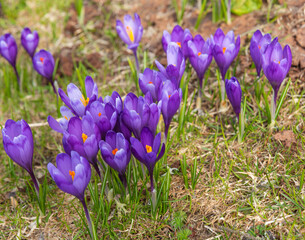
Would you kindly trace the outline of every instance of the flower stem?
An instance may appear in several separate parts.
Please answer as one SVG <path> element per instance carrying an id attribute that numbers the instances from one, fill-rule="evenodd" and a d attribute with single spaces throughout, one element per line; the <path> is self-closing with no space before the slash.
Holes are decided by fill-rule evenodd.
<path id="1" fill-rule="evenodd" d="M 93 227 L 94 227 L 92 224 L 91 218 L 86 204 L 84 199 L 82 200 L 80 200 L 83 206 L 85 214 L 87 219 L 89 231 L 90 231 L 91 239 L 95 240 L 98 239 L 96 235 L 96 233 L 97 232 L 93 231 Z"/>
<path id="2" fill-rule="evenodd" d="M 133 49 L 133 51 L 136 63 L 137 75 L 138 76 L 140 72 L 139 64 L 137 54 L 137 48 L 135 49 Z"/>
<path id="3" fill-rule="evenodd" d="M 164 140 L 165 144 L 167 142 L 167 138 L 169 130 L 169 124 L 165 124 L 165 128 L 164 132 L 165 142 Z"/>
<path id="4" fill-rule="evenodd" d="M 37 197 L 39 200 L 39 184 L 33 172 L 29 172 L 29 173 L 34 184 L 36 195 L 37 193 Z"/>
<path id="5" fill-rule="evenodd" d="M 271 122 L 272 124 L 275 120 L 276 104 L 278 89 L 273 89 L 273 99 L 271 101 Z"/>
<path id="6" fill-rule="evenodd" d="M 225 81 L 223 80 L 221 80 L 221 97 L 223 103 L 225 100 Z"/>
<path id="7" fill-rule="evenodd" d="M 243 109 L 242 107 L 239 115 L 240 116 L 237 116 L 238 121 L 239 125 L 238 140 L 239 143 L 241 143 L 243 138 L 244 130 L 244 114 Z"/>
<path id="8" fill-rule="evenodd" d="M 19 88 L 21 87 L 20 84 L 20 79 L 16 66 L 12 67 L 14 68 L 14 70 L 17 80 Z"/>

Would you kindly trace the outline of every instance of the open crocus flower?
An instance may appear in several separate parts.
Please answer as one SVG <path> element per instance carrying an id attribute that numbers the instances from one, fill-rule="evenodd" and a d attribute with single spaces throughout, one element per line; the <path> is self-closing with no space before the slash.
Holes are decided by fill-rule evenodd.
<path id="1" fill-rule="evenodd" d="M 231 104 L 236 115 L 237 119 L 239 119 L 239 115 L 241 110 L 241 104 L 242 92 L 241 87 L 236 77 L 232 77 L 230 80 L 226 79 L 225 86 L 226 92 L 229 100 Z"/>
<path id="2" fill-rule="evenodd" d="M 177 89 L 175 87 L 172 83 L 172 82 L 168 80 L 163 84 L 162 95 L 161 100 L 158 105 L 160 105 L 164 121 L 165 127 L 165 138 L 167 139 L 168 132 L 171 120 L 178 110 L 180 106 L 180 104 L 182 100 L 182 92 L 181 88 Z"/>
<path id="3" fill-rule="evenodd" d="M 176 43 L 172 42 L 168 45 L 167 52 L 167 67 L 165 68 L 156 60 L 155 62 L 157 66 L 157 67 L 163 76 L 167 79 L 171 80 L 177 89 L 178 89 L 180 85 L 180 81 L 184 73 L 185 67 L 185 60 L 180 48 Z"/>
<path id="4" fill-rule="evenodd" d="M 215 33 L 212 37 L 213 41 L 213 55 L 216 62 L 220 70 L 223 82 L 225 80 L 225 76 L 228 69 L 231 64 L 238 54 L 240 49 L 240 36 L 238 35 L 235 42 L 234 32 L 230 31 L 225 35 L 223 31 L 219 28 L 218 28 Z"/>
<path id="5" fill-rule="evenodd" d="M 56 88 L 55 88 L 53 79 L 53 75 L 55 64 L 54 59 L 51 53 L 45 50 L 41 50 L 35 54 L 33 58 L 33 66 L 34 68 L 39 74 L 48 79 L 48 80 L 52 85 L 55 94 L 56 93 L 57 94 Z"/>
<path id="6" fill-rule="evenodd" d="M 94 101 L 90 106 L 87 111 L 86 115 L 91 115 L 94 121 L 98 127 L 101 134 L 101 139 L 105 139 L 106 134 L 109 130 L 113 130 L 116 125 L 118 116 L 118 114 L 115 107 L 110 103 L 103 103 L 99 101 Z"/>
<path id="7" fill-rule="evenodd" d="M 202 87 L 202 83 L 204 75 L 210 64 L 213 58 L 212 51 L 212 45 L 209 38 L 206 42 L 201 35 L 196 35 L 193 40 L 188 41 L 187 46 L 188 46 L 189 58 L 190 62 L 197 74 L 199 80 L 200 86 L 201 89 Z"/>
<path id="8" fill-rule="evenodd" d="M 292 62 L 292 56 L 290 46 L 286 45 L 283 50 L 276 37 L 267 47 L 265 51 L 262 56 L 262 65 L 264 73 L 266 77 L 269 81 L 274 91 L 274 100 L 273 98 L 274 104 L 272 114 L 272 120 L 274 120 L 275 115 L 277 95 L 281 84 L 287 75 L 291 66 Z"/>
<path id="9" fill-rule="evenodd" d="M 4 149 L 8 156 L 16 163 L 27 171 L 30 175 L 34 184 L 37 195 L 39 197 L 39 186 L 34 174 L 32 167 L 33 153 L 34 144 L 33 141 L 33 137 L 31 129 L 25 120 L 21 120 L 16 122 L 11 119 L 7 120 L 3 129 L 2 128 L 3 142 Z"/>
<path id="10" fill-rule="evenodd" d="M 95 123 L 91 115 L 90 114 L 83 116 L 82 120 L 77 117 L 73 117 L 69 120 L 66 132 L 59 123 L 54 119 L 50 115 L 48 118 L 48 122 L 50 127 L 54 130 L 63 134 L 63 145 L 66 153 L 70 154 L 72 150 L 75 151 L 88 160 L 93 166 L 97 172 L 100 177 L 100 172 L 98 168 L 97 162 L 98 144 L 101 139 L 101 135 L 99 129 Z"/>
<path id="11" fill-rule="evenodd" d="M 96 84 L 90 76 L 87 76 L 85 80 L 86 98 L 84 96 L 79 89 L 75 84 L 71 83 L 67 86 L 67 90 L 68 96 L 65 94 L 63 90 L 59 88 L 58 93 L 59 91 L 59 95 L 68 108 L 70 108 L 73 113 L 77 116 L 82 117 L 85 113 L 87 108 L 90 107 L 91 103 L 98 99 L 98 89 Z"/>
<path id="12" fill-rule="evenodd" d="M 253 60 L 256 67 L 257 72 L 257 76 L 260 77 L 262 66 L 262 55 L 265 51 L 267 47 L 271 42 L 271 36 L 272 35 L 268 34 L 263 35 L 260 30 L 257 30 L 253 35 L 251 39 L 250 48 L 250 54 Z"/>
<path id="13" fill-rule="evenodd" d="M 90 165 L 87 160 L 76 152 L 72 151 L 71 153 L 71 157 L 65 153 L 61 153 L 57 155 L 56 159 L 56 163 L 57 167 L 55 167 L 52 163 L 48 163 L 47 168 L 52 178 L 58 187 L 60 189 L 64 192 L 72 195 L 78 198 L 81 202 L 83 206 L 88 223 L 89 230 L 92 238 L 93 234 L 92 229 L 92 224 L 90 216 L 88 209 L 86 205 L 84 193 L 90 181 L 91 177 L 91 170 Z"/>
<path id="14" fill-rule="evenodd" d="M 131 154 L 129 141 L 125 139 L 124 135 L 121 133 L 116 133 L 113 131 L 108 131 L 106 135 L 105 141 L 101 140 L 99 144 L 99 146 L 103 160 L 112 168 L 117 171 L 118 171 L 119 175 L 120 178 L 126 189 L 127 186 L 126 177 L 125 173 L 126 169 L 126 168 L 130 161 Z"/>
<path id="15" fill-rule="evenodd" d="M 160 115 L 160 109 L 155 103 L 151 103 L 148 99 L 141 96 L 138 98 L 134 93 L 129 93 L 126 97 L 124 101 L 124 109 L 122 115 L 123 121 L 126 125 L 134 134 L 136 138 L 140 139 L 140 135 L 142 130 L 145 126 L 149 128 L 153 133 L 155 133 L 159 119 Z"/>
<path id="16" fill-rule="evenodd" d="M 14 69 L 17 79 L 19 86 L 20 84 L 20 82 L 19 75 L 16 68 L 16 61 L 18 50 L 16 42 L 13 36 L 9 33 L 5 34 L 0 37 L 0 53 L 11 65 Z"/>
<path id="17" fill-rule="evenodd" d="M 28 27 L 24 28 L 21 34 L 21 43 L 24 48 L 28 53 L 31 57 L 32 59 L 34 55 L 34 54 L 39 42 L 39 36 L 37 32 L 35 31 L 32 32 Z"/>
<path id="18" fill-rule="evenodd" d="M 154 167 L 158 160 L 163 157 L 165 150 L 165 146 L 163 142 L 162 146 L 160 151 L 161 141 L 161 133 L 158 133 L 155 137 L 154 134 L 146 127 L 144 127 L 141 132 L 140 142 L 138 139 L 131 137 L 130 142 L 131 140 L 131 150 L 136 159 L 137 159 L 147 167 L 150 176 L 151 182 L 151 189 L 152 193 L 154 191 L 153 174 Z"/>
<path id="19" fill-rule="evenodd" d="M 187 58 L 189 55 L 187 46 L 187 42 L 192 39 L 193 39 L 192 35 L 188 29 L 183 30 L 181 26 L 177 25 L 173 28 L 171 35 L 168 31 L 164 31 L 163 33 L 162 40 L 162 45 L 165 52 L 167 53 L 167 49 L 170 42 L 175 42 L 180 47 L 184 57 Z"/>
<path id="20" fill-rule="evenodd" d="M 124 24 L 119 20 L 116 21 L 116 28 L 117 32 L 120 37 L 128 46 L 128 48 L 132 50 L 134 54 L 138 73 L 139 73 L 139 64 L 137 56 L 137 48 L 142 37 L 143 31 L 143 29 L 139 15 L 136 12 L 134 15 L 134 21 L 130 15 L 125 15 L 124 18 Z"/>
<path id="21" fill-rule="evenodd" d="M 163 84 L 162 85 L 162 80 L 160 76 L 160 72 L 154 71 L 156 70 L 151 70 L 150 68 L 146 68 L 143 73 L 144 74 L 140 73 L 139 76 L 139 85 L 144 95 L 148 92 L 150 93 L 152 97 L 154 102 L 157 102 L 161 97 L 161 91 Z"/>

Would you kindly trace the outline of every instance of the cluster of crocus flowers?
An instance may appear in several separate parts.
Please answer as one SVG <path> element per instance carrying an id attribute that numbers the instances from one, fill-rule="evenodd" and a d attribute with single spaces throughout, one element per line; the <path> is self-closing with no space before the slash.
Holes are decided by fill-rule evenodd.
<path id="1" fill-rule="evenodd" d="M 54 87 L 53 75 L 55 64 L 54 59 L 51 53 L 45 50 L 41 50 L 35 54 L 36 49 L 39 43 L 39 36 L 36 31 L 32 31 L 27 27 L 23 29 L 21 36 L 21 44 L 32 59 L 33 67 L 39 74 L 48 79 L 48 80 L 52 85 L 54 92 L 57 93 L 55 86 Z M 20 78 L 17 70 L 16 63 L 17 55 L 18 51 L 17 44 L 14 38 L 11 34 L 7 33 L 0 37 L 0 53 L 12 66 L 14 70 L 19 86 L 20 86 Z"/>

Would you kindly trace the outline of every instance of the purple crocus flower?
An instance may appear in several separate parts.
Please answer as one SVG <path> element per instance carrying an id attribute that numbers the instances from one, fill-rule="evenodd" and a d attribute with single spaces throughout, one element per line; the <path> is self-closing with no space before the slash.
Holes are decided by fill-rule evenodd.
<path id="1" fill-rule="evenodd" d="M 238 54 L 240 49 L 240 36 L 238 35 L 235 42 L 234 32 L 230 31 L 225 35 L 223 31 L 219 28 L 218 28 L 215 33 L 212 37 L 213 45 L 213 55 L 216 62 L 220 70 L 222 77 L 222 79 L 224 82 L 226 73 L 229 67 Z"/>
<path id="2" fill-rule="evenodd" d="M 148 92 L 150 93 L 152 97 L 154 102 L 157 102 L 161 97 L 161 91 L 163 84 L 162 85 L 162 80 L 160 74 L 160 72 L 153 70 L 149 69 L 151 68 L 146 68 L 143 73 L 144 74 L 140 73 L 139 76 L 139 85 L 144 95 Z"/>
<path id="3" fill-rule="evenodd" d="M 86 114 L 91 115 L 94 121 L 98 127 L 101 134 L 102 139 L 105 139 L 106 134 L 109 130 L 113 130 L 116 125 L 118 115 L 115 107 L 110 103 L 103 103 L 99 101 L 95 101 L 90 105 Z"/>
<path id="4" fill-rule="evenodd" d="M 34 68 L 39 74 L 48 79 L 48 80 L 52 85 L 55 94 L 56 93 L 57 94 L 56 88 L 55 88 L 53 79 L 53 75 L 55 64 L 54 59 L 51 53 L 45 50 L 41 50 L 35 54 L 33 58 L 33 66 Z"/>
<path id="5" fill-rule="evenodd" d="M 70 108 L 73 113 L 77 116 L 82 117 L 85 113 L 87 108 L 90 107 L 91 103 L 98 99 L 98 88 L 96 84 L 90 76 L 87 76 L 85 80 L 86 98 L 84 96 L 79 89 L 75 84 L 71 83 L 67 86 L 67 90 L 68 96 L 65 94 L 63 90 L 59 88 L 58 93 L 59 91 L 59 95 L 68 108 Z"/>
<path id="6" fill-rule="evenodd" d="M 118 34 L 123 41 L 128 45 L 128 49 L 130 49 L 133 51 L 136 61 L 137 69 L 139 73 L 139 65 L 137 57 L 137 48 L 142 37 L 143 31 L 143 26 L 141 25 L 141 21 L 139 16 L 136 12 L 134 15 L 134 21 L 130 15 L 125 15 L 124 18 L 124 24 L 119 20 L 116 21 L 116 29 Z"/>
<path id="7" fill-rule="evenodd" d="M 148 97 L 144 98 L 141 96 L 138 98 L 134 93 L 129 93 L 126 97 L 124 101 L 124 109 L 122 115 L 123 121 L 126 125 L 134 134 L 136 138 L 140 139 L 140 135 L 143 127 L 147 127 L 155 134 L 160 115 L 160 108 L 154 103 L 149 102 Z"/>
<path id="8" fill-rule="evenodd" d="M 140 142 L 138 139 L 131 137 L 130 142 L 131 140 L 131 150 L 136 159 L 137 159 L 147 167 L 150 176 L 151 184 L 151 192 L 154 192 L 153 174 L 154 167 L 157 161 L 163 156 L 165 151 L 165 146 L 163 142 L 162 146 L 160 151 L 161 139 L 161 133 L 158 133 L 155 137 L 154 133 L 149 130 L 149 128 L 145 127 L 144 127 L 141 132 Z"/>
<path id="9" fill-rule="evenodd" d="M 283 50 L 276 37 L 267 47 L 265 51 L 262 55 L 262 65 L 264 73 L 266 77 L 269 81 L 274 91 L 274 102 L 273 117 L 275 116 L 276 102 L 278 92 L 281 84 L 288 73 L 292 63 L 292 56 L 290 46 L 286 45 Z"/>
<path id="10" fill-rule="evenodd" d="M 231 104 L 236 115 L 237 119 L 239 119 L 239 115 L 241 110 L 241 104 L 242 92 L 241 87 L 236 77 L 232 77 L 230 80 L 226 79 L 225 86 L 226 92 L 229 100 Z"/>
<path id="11" fill-rule="evenodd" d="M 187 46 L 188 46 L 189 58 L 190 62 L 197 74 L 199 80 L 200 86 L 201 89 L 202 87 L 202 83 L 204 75 L 210 64 L 213 58 L 212 53 L 212 45 L 209 38 L 206 42 L 201 35 L 196 35 L 193 40 L 188 41 Z"/>
<path id="12" fill-rule="evenodd" d="M 73 117 L 69 120 L 67 130 L 64 130 L 60 124 L 54 119 L 50 115 L 48 118 L 48 122 L 50 127 L 54 130 L 58 132 L 63 134 L 63 144 L 65 152 L 69 154 L 73 151 L 75 151 L 88 160 L 93 166 L 97 172 L 100 177 L 101 175 L 97 164 L 98 144 L 101 139 L 101 135 L 99 129 L 95 123 L 91 115 L 90 114 L 83 116 L 82 120 L 77 117 Z"/>
<path id="13" fill-rule="evenodd" d="M 271 36 L 272 35 L 268 34 L 263 35 L 260 30 L 257 30 L 253 35 L 251 39 L 250 48 L 250 53 L 256 67 L 257 72 L 257 76 L 260 77 L 262 66 L 262 55 L 265 51 L 267 47 L 271 42 Z"/>
<path id="14" fill-rule="evenodd" d="M 32 32 L 27 26 L 26 28 L 24 28 L 21 34 L 21 43 L 24 48 L 28 53 L 31 57 L 32 59 L 34 55 L 34 54 L 39 42 L 39 36 L 36 30 Z"/>
<path id="15" fill-rule="evenodd" d="M 170 42 L 175 42 L 180 47 L 184 57 L 187 58 L 189 55 L 187 46 L 187 42 L 192 39 L 193 39 L 192 35 L 188 29 L 183 30 L 182 26 L 176 25 L 173 29 L 171 34 L 170 35 L 168 31 L 164 31 L 163 33 L 162 40 L 162 45 L 165 52 L 167 53 L 167 49 Z"/>
<path id="16" fill-rule="evenodd" d="M 8 156 L 16 163 L 27 171 L 30 175 L 34 184 L 37 195 L 39 197 L 39 185 L 35 177 L 32 166 L 33 155 L 33 151 L 34 145 L 32 132 L 30 127 L 25 120 L 21 120 L 16 122 L 11 119 L 7 120 L 3 129 L 2 128 L 3 142 L 4 149 Z"/>
<path id="17" fill-rule="evenodd" d="M 16 61 L 18 50 L 16 42 L 13 36 L 9 33 L 5 34 L 0 37 L 0 53 L 12 66 L 14 70 L 15 74 L 17 78 L 18 83 L 20 86 L 20 80 L 19 75 L 16 68 Z"/>
<path id="18" fill-rule="evenodd" d="M 163 76 L 167 79 L 171 80 L 177 89 L 178 89 L 180 85 L 180 81 L 184 73 L 185 67 L 185 60 L 182 53 L 180 48 L 176 43 L 172 42 L 168 44 L 167 53 L 167 67 L 165 68 L 156 60 L 155 62 L 157 66 L 157 67 Z"/>
<path id="19" fill-rule="evenodd" d="M 164 121 L 165 127 L 165 139 L 167 139 L 168 132 L 171 120 L 178 110 L 179 109 L 182 98 L 182 92 L 181 88 L 177 89 L 175 87 L 171 81 L 167 80 L 163 85 L 162 94 L 161 100 L 158 105 L 160 105 Z"/>
<path id="20" fill-rule="evenodd" d="M 87 219 L 90 232 L 93 237 L 92 230 L 92 224 L 90 216 L 85 201 L 84 193 L 90 181 L 91 175 L 91 170 L 89 162 L 85 158 L 81 156 L 76 152 L 72 150 L 71 154 L 71 158 L 67 153 L 61 153 L 57 155 L 56 159 L 56 163 L 57 167 L 55 167 L 52 163 L 48 163 L 47 167 L 50 174 L 52 178 L 58 187 L 60 189 L 64 192 L 72 195 L 78 198 L 81 202 L 84 208 L 85 214 Z"/>
<path id="21" fill-rule="evenodd" d="M 119 115 L 123 110 L 123 102 L 121 97 L 118 92 L 114 91 L 113 91 L 111 96 L 106 96 L 103 101 L 105 103 L 111 103 L 113 107 L 115 107 L 116 110 Z"/>
<path id="22" fill-rule="evenodd" d="M 99 143 L 99 147 L 101 151 L 101 154 L 103 159 L 108 165 L 119 173 L 119 176 L 125 188 L 127 187 L 126 176 L 125 174 L 126 168 L 130 161 L 131 154 L 129 141 L 125 139 L 124 135 L 121 133 L 116 133 L 113 131 L 108 131 L 106 135 L 105 141 L 101 140 Z"/>

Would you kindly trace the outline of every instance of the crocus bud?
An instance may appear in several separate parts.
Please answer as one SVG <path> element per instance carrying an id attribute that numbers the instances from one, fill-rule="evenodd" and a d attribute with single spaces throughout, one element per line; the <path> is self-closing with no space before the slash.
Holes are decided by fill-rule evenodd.
<path id="1" fill-rule="evenodd" d="M 28 53 L 31 57 L 32 59 L 33 57 L 39 42 L 39 36 L 37 32 L 35 31 L 32 32 L 28 27 L 24 28 L 21 34 L 21 43 L 24 48 Z"/>
<path id="2" fill-rule="evenodd" d="M 0 37 L 0 53 L 15 69 L 16 65 L 16 59 L 18 51 L 17 45 L 15 40 L 13 36 L 9 33 L 5 34 Z"/>
<path id="3" fill-rule="evenodd" d="M 240 36 L 237 36 L 236 40 L 235 42 L 234 32 L 230 31 L 225 35 L 223 31 L 219 28 L 218 28 L 215 33 L 212 37 L 213 45 L 213 55 L 216 62 L 220 70 L 222 77 L 223 80 L 225 80 L 225 76 L 228 69 L 231 64 L 238 54 L 240 49 Z"/>
<path id="4" fill-rule="evenodd" d="M 226 92 L 229 100 L 232 106 L 237 118 L 239 119 L 239 115 L 241 110 L 241 103 L 242 93 L 240 85 L 236 77 L 232 77 L 230 80 L 226 79 L 225 86 Z"/>
<path id="5" fill-rule="evenodd" d="M 134 21 L 130 15 L 125 15 L 124 18 L 124 24 L 119 20 L 116 21 L 116 29 L 118 34 L 123 41 L 127 44 L 129 49 L 133 50 L 137 49 L 137 48 L 142 37 L 143 31 L 143 29 L 139 15 L 136 12 L 134 15 Z"/>
<path id="6" fill-rule="evenodd" d="M 2 130 L 3 139 L 3 143 L 4 149 L 8 156 L 16 163 L 27 171 L 30 175 L 34 183 L 36 191 L 38 195 L 39 190 L 38 183 L 36 179 L 32 168 L 33 152 L 34 145 L 33 141 L 33 137 L 31 129 L 25 120 L 21 120 L 16 122 L 10 119 L 6 121 L 5 126 Z"/>
<path id="7" fill-rule="evenodd" d="M 47 167 L 53 180 L 54 180 L 57 186 L 63 191 L 76 197 L 81 201 L 84 201 L 84 192 L 90 180 L 91 176 L 91 170 L 89 162 L 85 158 L 80 156 L 77 152 L 71 151 L 71 157 L 65 153 L 61 153 L 57 155 L 56 159 L 57 167 L 55 167 L 52 163 L 48 163 Z"/>

